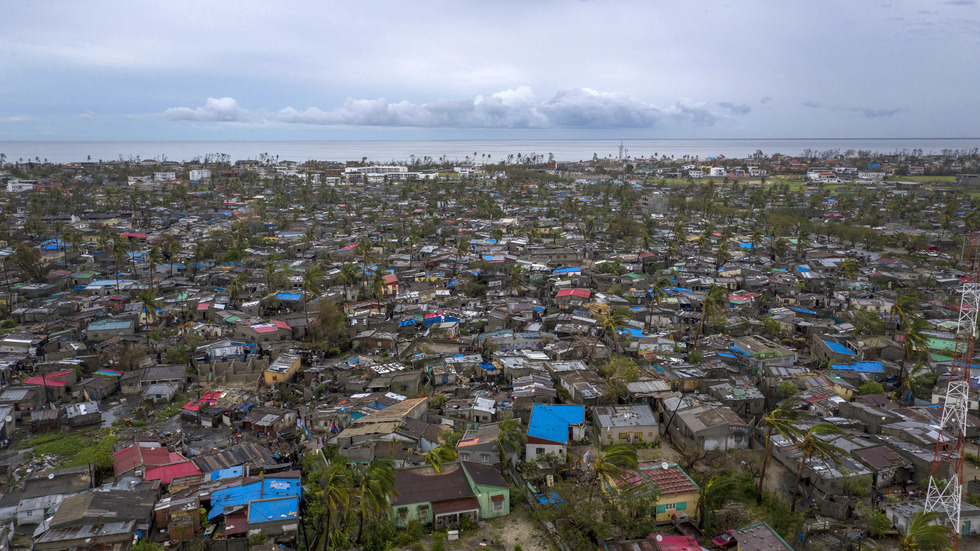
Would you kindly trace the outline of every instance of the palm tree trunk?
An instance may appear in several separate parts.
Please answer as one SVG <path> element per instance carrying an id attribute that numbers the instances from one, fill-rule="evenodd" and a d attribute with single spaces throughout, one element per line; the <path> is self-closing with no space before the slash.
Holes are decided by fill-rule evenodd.
<path id="1" fill-rule="evenodd" d="M 591 360 L 593 358 L 595 350 L 598 344 L 604 335 L 605 331 L 605 328 L 603 328 L 599 335 L 598 335 L 591 348 L 587 360 Z"/>
<path id="2" fill-rule="evenodd" d="M 791 504 L 791 513 L 795 513 L 796 505 L 799 493 L 799 488 L 801 480 L 803 469 L 807 459 L 805 455 L 801 456 L 801 461 L 797 471 L 795 481 L 793 494 Z"/>
<path id="3" fill-rule="evenodd" d="M 326 507 L 326 511 L 325 528 L 324 532 L 320 535 L 323 539 L 321 547 L 321 551 L 327 551 L 329 548 L 329 544 L 331 532 L 332 516 L 331 510 L 329 506 Z"/>
<path id="4" fill-rule="evenodd" d="M 771 436 L 772 428 L 770 427 L 766 433 L 766 440 L 764 452 L 763 462 L 758 485 L 757 498 L 757 505 L 761 505 L 763 497 L 765 476 L 766 476 L 768 465 L 771 459 Z"/>

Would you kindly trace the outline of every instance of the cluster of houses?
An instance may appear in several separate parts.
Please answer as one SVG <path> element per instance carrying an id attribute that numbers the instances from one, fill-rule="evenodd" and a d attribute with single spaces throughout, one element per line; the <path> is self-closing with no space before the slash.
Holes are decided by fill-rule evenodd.
<path id="1" fill-rule="evenodd" d="M 596 195 L 597 175 L 588 169 L 561 180 L 548 171 L 541 183 L 507 178 L 472 165 L 430 172 L 408 166 L 353 164 L 311 172 L 296 164 L 246 162 L 209 169 L 201 164 L 135 166 L 123 189 L 160 188 L 160 198 L 126 211 L 92 177 L 105 167 L 79 163 L 63 189 L 92 203 L 74 213 L 35 214 L 23 188 L 9 189 L 2 297 L 8 315 L 0 341 L 0 444 L 60 429 L 96 427 L 131 418 L 151 422 L 168 407 L 187 428 L 229 440 L 207 453 L 189 455 L 186 438 L 130 435 L 115 445 L 112 479 L 98 480 L 91 468 L 47 469 L 26 476 L 0 500 L 0 521 L 30 528 L 37 549 L 87 548 L 147 537 L 181 542 L 208 534 L 225 539 L 257 532 L 289 538 L 299 533 L 300 474 L 283 441 L 314 448 L 329 446 L 353 463 L 391 456 L 398 467 L 391 519 L 402 527 L 414 519 L 437 528 L 510 514 L 511 495 L 497 440 L 500 420 L 518 418 L 527 441 L 506 463 L 523 467 L 583 462 L 579 446 L 661 442 L 718 453 L 764 447 L 760 418 L 789 393 L 801 399 L 801 427 L 826 419 L 847 431 L 832 442 L 848 453 L 840 466 L 809 462 L 804 466 L 803 501 L 822 515 L 846 520 L 859 500 L 880 501 L 897 527 L 915 510 L 935 449 L 937 418 L 955 343 L 957 304 L 949 300 L 964 272 L 889 250 L 869 250 L 824 237 L 798 243 L 795 256 L 773 252 L 778 236 L 754 236 L 750 197 L 723 188 L 731 207 L 745 209 L 721 225 L 689 213 L 679 231 L 670 218 L 669 190 L 632 180 L 614 182 L 641 195 L 633 220 L 648 231 L 642 247 L 627 247 L 592 229 L 579 204 L 600 218 L 627 206 Z M 862 393 L 869 381 L 891 391 L 911 364 L 894 303 L 908 288 L 918 291 L 925 328 L 912 352 L 935 377 L 935 390 L 901 395 Z M 696 517 L 698 487 L 677 463 L 643 463 L 626 483 L 657 487 L 659 521 L 678 510 Z M 422 458 L 454 432 L 459 434 L 456 461 L 436 470 Z M 773 441 L 774 459 L 795 474 L 802 457 L 792 442 Z M 632 361 L 637 375 L 620 385 L 602 369 L 612 358 Z M 964 535 L 980 532 L 980 509 L 964 503 Z M 955 245 L 944 232 L 927 232 L 947 259 Z M 731 174 L 764 177 L 768 170 L 748 161 Z M 828 200 L 811 222 L 822 223 L 841 207 Z M 59 233 L 42 235 L 31 229 L 36 217 Z M 980 437 L 980 420 L 971 415 L 969 439 Z M 858 480 L 866 480 L 873 493 L 857 495 Z M 887 231 L 923 231 L 894 224 Z M 765 529 L 744 528 L 765 541 Z M 871 316 L 881 328 L 859 322 Z"/>

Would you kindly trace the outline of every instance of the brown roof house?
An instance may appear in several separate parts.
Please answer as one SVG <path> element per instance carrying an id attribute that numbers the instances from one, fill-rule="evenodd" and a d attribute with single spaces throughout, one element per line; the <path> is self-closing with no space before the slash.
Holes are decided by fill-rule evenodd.
<path id="1" fill-rule="evenodd" d="M 396 525 L 404 527 L 412 520 L 417 520 L 424 525 L 432 525 L 436 528 L 458 525 L 460 519 L 465 516 L 474 522 L 509 514 L 509 485 L 496 469 L 492 466 L 466 462 L 456 462 L 443 465 L 440 471 L 430 466 L 395 470 L 395 495 L 391 498 L 392 518 Z"/>

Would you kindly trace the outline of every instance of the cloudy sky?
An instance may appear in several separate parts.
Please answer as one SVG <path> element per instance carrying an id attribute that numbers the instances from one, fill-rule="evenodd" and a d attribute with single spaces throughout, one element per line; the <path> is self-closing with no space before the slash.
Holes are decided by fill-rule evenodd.
<path id="1" fill-rule="evenodd" d="M 845 0 L 615 1 L 483 0 L 329 2 L 91 1 L 53 2 L 5 2 L 0 37 L 0 140 L 90 140 L 580 138 L 976 137 L 980 132 L 980 70 L 980 8 L 975 0 Z"/>

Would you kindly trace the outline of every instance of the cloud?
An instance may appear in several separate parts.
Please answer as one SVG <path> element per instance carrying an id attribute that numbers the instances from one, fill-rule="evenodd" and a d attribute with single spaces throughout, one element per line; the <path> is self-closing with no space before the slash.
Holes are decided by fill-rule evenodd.
<path id="1" fill-rule="evenodd" d="M 177 121 L 218 122 L 249 122 L 251 117 L 248 111 L 240 107 L 235 99 L 228 97 L 218 99 L 208 98 L 204 107 L 193 109 L 185 107 L 169 108 L 161 115 L 165 118 Z"/>
<path id="2" fill-rule="evenodd" d="M 859 114 L 867 118 L 876 118 L 889 117 L 901 112 L 903 110 L 898 108 L 888 109 L 883 109 L 854 106 L 842 106 L 838 105 L 830 106 L 825 105 L 819 102 L 810 101 L 806 101 L 801 104 L 809 108 L 840 112 L 845 112 Z"/>
<path id="3" fill-rule="evenodd" d="M 96 118 L 96 114 L 94 112 L 90 111 L 84 111 L 86 112 L 79 114 L 79 118 L 86 120 L 91 120 Z"/>
<path id="4" fill-rule="evenodd" d="M 768 96 L 766 96 L 760 99 L 760 103 L 765 104 L 767 104 L 771 102 L 772 100 L 772 98 Z"/>
<path id="5" fill-rule="evenodd" d="M 749 105 L 742 103 L 725 102 L 721 102 L 717 105 L 724 109 L 729 110 L 732 114 L 739 115 L 745 115 L 751 112 L 751 108 Z"/>
<path id="6" fill-rule="evenodd" d="M 947 5 L 960 6 L 971 6 L 976 5 L 976 0 L 950 0 L 943 3 Z"/>
<path id="7" fill-rule="evenodd" d="M 0 118 L 0 121 L 5 122 L 24 122 L 29 120 L 29 117 L 25 115 L 14 115 Z"/>
<path id="8" fill-rule="evenodd" d="M 539 102 L 530 87 L 523 86 L 494 93 L 488 96 L 479 95 L 471 100 L 440 100 L 428 103 L 392 102 L 385 99 L 347 99 L 341 107 L 328 111 L 313 107 L 300 111 L 290 106 L 275 112 L 253 112 L 241 107 L 234 98 L 208 98 L 203 108 L 176 107 L 168 109 L 158 116 L 176 121 L 271 124 L 291 124 L 339 126 L 453 128 L 650 128 L 671 120 L 707 127 L 729 117 L 711 111 L 706 104 L 688 99 L 681 99 L 671 106 L 663 108 L 638 100 L 626 94 L 602 92 L 587 88 L 561 90 L 547 101 Z M 751 110 L 747 105 L 724 103 L 719 105 L 736 114 L 746 114 Z"/>

